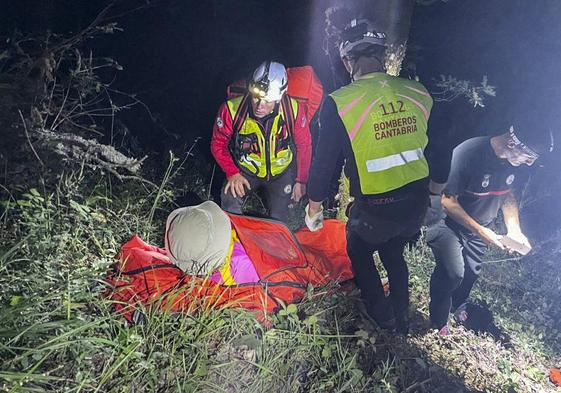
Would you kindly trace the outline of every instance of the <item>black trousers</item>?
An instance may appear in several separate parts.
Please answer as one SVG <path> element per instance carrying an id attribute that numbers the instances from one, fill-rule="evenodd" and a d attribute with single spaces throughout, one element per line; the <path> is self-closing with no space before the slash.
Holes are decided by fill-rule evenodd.
<path id="1" fill-rule="evenodd" d="M 286 222 L 288 218 L 289 206 L 291 204 L 292 190 L 294 179 L 293 171 L 290 168 L 283 173 L 269 180 L 260 178 L 246 174 L 242 174 L 249 181 L 251 188 L 251 192 L 257 192 L 260 188 L 264 190 L 270 217 L 280 221 Z M 221 194 L 221 208 L 226 211 L 236 214 L 242 214 L 243 206 L 248 193 L 243 198 L 237 197 L 233 197 L 229 190 L 228 194 L 224 193 L 224 184 Z"/>
<path id="2" fill-rule="evenodd" d="M 434 327 L 441 328 L 447 323 L 450 311 L 454 310 L 467 300 L 470 292 L 479 275 L 481 268 L 482 257 L 488 247 L 476 234 L 466 233 L 455 228 L 453 229 L 446 224 L 444 219 L 439 222 L 427 230 L 427 242 L 434 254 L 436 265 L 430 281 L 430 303 L 429 308 L 431 321 Z"/>
<path id="3" fill-rule="evenodd" d="M 403 255 L 405 245 L 420 229 L 428 204 L 428 191 L 407 196 L 401 200 L 389 203 L 377 204 L 374 199 L 367 202 L 355 202 L 349 211 L 349 219 L 347 225 L 347 252 L 350 257 L 357 285 L 361 291 L 361 296 L 365 302 L 368 313 L 376 320 L 382 322 L 390 320 L 395 316 L 407 315 L 409 303 L 408 274 L 407 264 Z M 389 304 L 385 297 L 379 274 L 373 260 L 373 252 L 377 250 L 382 263 L 387 271 L 391 294 Z"/>

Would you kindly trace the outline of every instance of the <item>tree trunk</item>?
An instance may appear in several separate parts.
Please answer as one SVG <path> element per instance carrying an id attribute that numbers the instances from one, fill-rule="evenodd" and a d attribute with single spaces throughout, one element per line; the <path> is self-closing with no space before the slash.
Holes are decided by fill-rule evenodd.
<path id="1" fill-rule="evenodd" d="M 407 41 L 410 29 L 412 16 L 415 3 L 414 0 L 371 0 L 365 3 L 365 12 L 366 16 L 373 20 L 377 26 L 387 34 L 388 38 L 389 45 L 397 45 L 405 43 Z"/>
<path id="2" fill-rule="evenodd" d="M 401 66 L 406 53 L 406 45 L 408 38 L 411 25 L 411 20 L 415 3 L 415 0 L 371 0 L 365 4 L 365 9 L 366 16 L 373 20 L 375 24 L 378 28 L 386 33 L 389 47 L 386 52 L 385 67 L 387 73 L 394 76 L 398 76 L 401 70 Z"/>

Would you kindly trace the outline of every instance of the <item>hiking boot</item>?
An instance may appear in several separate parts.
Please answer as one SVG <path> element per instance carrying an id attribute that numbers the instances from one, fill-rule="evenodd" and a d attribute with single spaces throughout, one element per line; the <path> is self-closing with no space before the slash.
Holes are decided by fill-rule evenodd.
<path id="1" fill-rule="evenodd" d="M 453 313 L 454 320 L 459 324 L 465 324 L 469 318 L 469 315 L 467 309 L 467 303 L 463 302 L 460 306 L 457 307 Z"/>
<path id="2" fill-rule="evenodd" d="M 504 348 L 509 349 L 513 348 L 514 346 L 511 339 L 510 335 L 499 327 L 493 323 L 491 323 L 488 328 L 487 331 L 494 339 L 496 341 L 500 342 L 503 346 Z"/>
<path id="3" fill-rule="evenodd" d="M 438 330 L 438 335 L 441 337 L 445 337 L 451 335 L 451 333 L 449 329 L 448 324 L 445 325 L 439 329 Z"/>
<path id="4" fill-rule="evenodd" d="M 453 315 L 454 320 L 459 324 L 464 326 L 466 329 L 478 332 L 487 332 L 489 327 L 493 322 L 493 316 L 490 310 L 484 305 L 469 303 L 463 303 L 454 310 Z"/>
<path id="5" fill-rule="evenodd" d="M 505 348 L 511 348 L 512 344 L 510 336 L 498 326 L 494 323 L 492 313 L 486 306 L 472 303 L 463 303 L 454 311 L 453 316 L 454 320 L 459 324 L 463 325 L 466 329 L 471 330 L 477 333 L 488 333 L 497 341 L 502 343 Z"/>
<path id="6" fill-rule="evenodd" d="M 396 322 L 395 318 L 387 319 L 380 315 L 375 315 L 374 312 L 368 310 L 368 309 L 362 300 L 358 305 L 358 309 L 362 317 L 364 317 L 370 324 L 377 325 L 380 329 L 385 330 L 390 332 L 394 332 L 396 328 Z"/>

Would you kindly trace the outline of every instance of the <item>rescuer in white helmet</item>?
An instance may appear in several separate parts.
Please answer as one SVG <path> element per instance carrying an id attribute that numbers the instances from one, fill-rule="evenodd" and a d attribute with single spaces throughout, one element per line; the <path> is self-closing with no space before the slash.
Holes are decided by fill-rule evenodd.
<path id="1" fill-rule="evenodd" d="M 226 101 L 220 108 L 214 125 L 211 146 L 212 153 L 227 178 L 221 194 L 221 207 L 228 212 L 242 214 L 242 207 L 248 190 L 264 189 L 271 218 L 286 221 L 291 200 L 297 202 L 305 195 L 311 156 L 311 146 L 310 133 L 304 105 L 286 94 L 288 86 L 288 79 L 285 66 L 277 62 L 265 61 L 254 72 L 248 86 L 246 94 Z"/>

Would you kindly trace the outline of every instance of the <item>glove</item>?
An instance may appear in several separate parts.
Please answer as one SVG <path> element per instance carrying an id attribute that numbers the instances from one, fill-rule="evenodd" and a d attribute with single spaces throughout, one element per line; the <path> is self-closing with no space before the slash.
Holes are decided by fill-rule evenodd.
<path id="1" fill-rule="evenodd" d="M 310 217 L 308 211 L 309 213 L 309 203 L 305 208 L 305 222 L 308 229 L 312 232 L 314 232 L 322 228 L 323 228 L 323 219 L 324 221 L 323 212 L 323 205 L 321 208 L 314 216 Z"/>
<path id="2" fill-rule="evenodd" d="M 429 194 L 430 202 L 429 207 L 431 208 L 440 210 L 441 208 L 441 197 L 442 196 L 434 194 L 436 195 L 431 194 L 430 196 Z"/>

